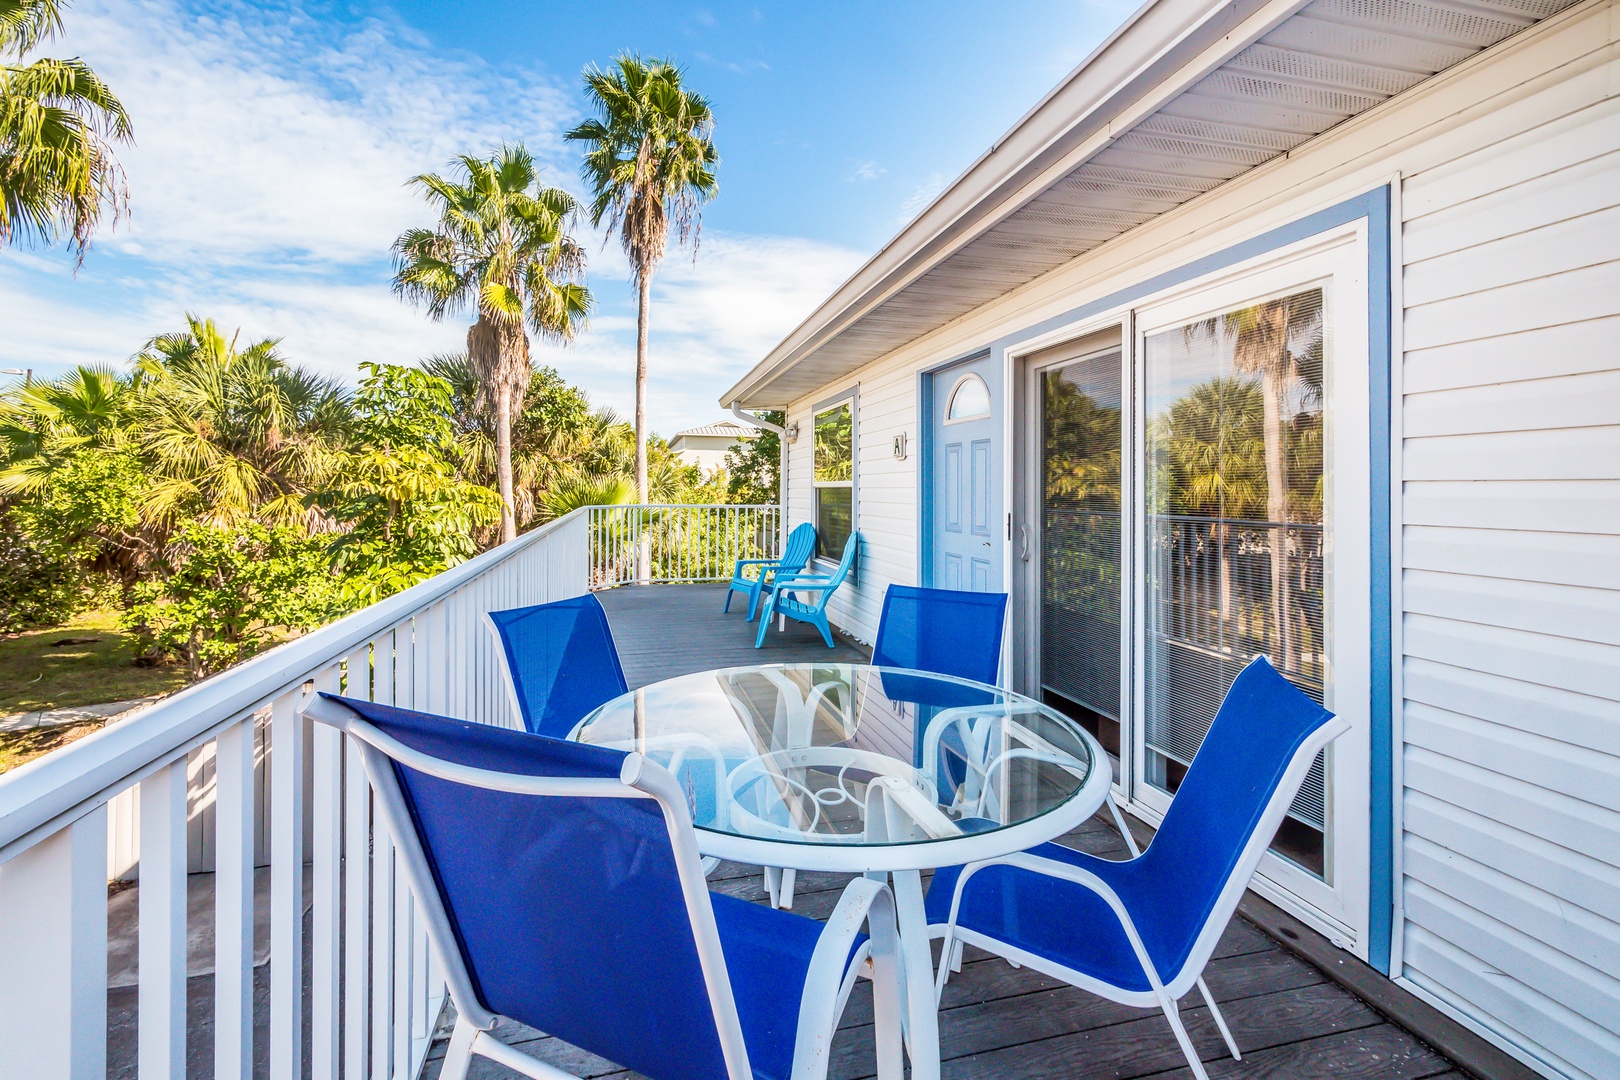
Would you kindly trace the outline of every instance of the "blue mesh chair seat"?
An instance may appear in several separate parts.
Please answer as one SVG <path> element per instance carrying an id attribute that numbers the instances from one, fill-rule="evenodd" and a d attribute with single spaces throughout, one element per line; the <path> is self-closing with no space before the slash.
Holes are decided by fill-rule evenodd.
<path id="1" fill-rule="evenodd" d="M 1138 853 L 1128 831 L 1124 834 L 1135 858 L 1115 863 L 1050 844 L 1004 858 L 936 872 L 926 900 L 929 923 L 946 928 L 938 985 L 948 980 L 953 952 L 964 941 L 1124 1004 L 1162 1009 L 1195 1077 L 1208 1078 L 1179 1017 L 1177 1000 L 1197 985 L 1234 1058 L 1241 1055 L 1202 977 L 1203 969 L 1317 754 L 1349 726 L 1296 689 L 1261 656 L 1250 663 L 1232 684 L 1148 849 Z"/>
<path id="2" fill-rule="evenodd" d="M 801 572 L 814 553 L 817 536 L 814 526 L 809 523 L 802 523 L 791 532 L 779 557 L 775 559 L 737 559 L 733 575 L 728 587 L 723 612 L 728 612 L 733 592 L 741 592 L 748 596 L 747 619 L 751 622 L 757 614 L 762 593 L 772 588 L 778 576 Z M 749 568 L 755 571 L 753 576 L 748 575 Z"/>
<path id="3" fill-rule="evenodd" d="M 595 595 L 587 595 L 532 607 L 489 612 L 485 619 L 497 640 L 513 706 L 529 732 L 559 738 L 566 737 L 588 712 L 629 691 L 606 615 Z"/>
<path id="4" fill-rule="evenodd" d="M 823 1077 L 848 965 L 869 921 L 875 979 L 880 1075 L 900 1080 L 899 989 L 892 901 L 883 885 L 862 879 L 851 884 L 825 927 L 812 920 L 707 892 L 683 791 L 671 773 L 637 755 L 322 694 L 306 714 L 354 735 L 382 817 L 399 847 L 409 884 L 442 965 L 459 1016 L 441 1075 L 446 1080 L 464 1080 L 472 1055 L 488 1056 L 523 1069 L 540 1065 L 489 1034 L 501 1016 L 519 1021 L 656 1080 Z"/>

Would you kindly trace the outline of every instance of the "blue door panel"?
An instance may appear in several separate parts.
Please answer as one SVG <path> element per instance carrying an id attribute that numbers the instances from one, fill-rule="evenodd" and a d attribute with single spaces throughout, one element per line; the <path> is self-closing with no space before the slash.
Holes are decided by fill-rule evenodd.
<path id="1" fill-rule="evenodd" d="M 970 486 L 972 513 L 972 533 L 981 537 L 990 535 L 990 439 L 977 439 L 972 442 L 970 448 L 971 467 Z"/>
<path id="2" fill-rule="evenodd" d="M 962 446 L 960 442 L 945 445 L 945 468 L 942 479 L 945 512 L 944 526 L 947 531 L 958 533 L 963 532 L 963 489 Z"/>

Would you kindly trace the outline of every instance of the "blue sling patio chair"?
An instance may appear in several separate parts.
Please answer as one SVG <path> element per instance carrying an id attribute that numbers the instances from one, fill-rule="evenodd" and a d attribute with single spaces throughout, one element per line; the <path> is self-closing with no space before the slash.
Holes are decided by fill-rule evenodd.
<path id="1" fill-rule="evenodd" d="M 885 593 L 872 658 L 873 665 L 914 670 L 995 684 L 1000 665 L 1006 594 L 924 588 L 890 584 Z M 989 699 L 968 688 L 886 672 L 881 677 L 885 695 L 892 701 L 909 701 L 919 706 L 913 765 L 922 767 L 923 729 L 939 709 L 983 703 Z M 791 907 L 796 872 L 791 869 L 766 868 L 766 890 L 772 901 L 781 907 Z M 965 753 L 951 734 L 944 739 L 948 755 Z M 960 781 L 960 768 L 954 778 Z"/>
<path id="2" fill-rule="evenodd" d="M 835 591 L 848 577 L 853 567 L 859 547 L 859 533 L 852 533 L 847 541 L 838 566 L 831 574 L 802 573 L 777 575 L 771 592 L 765 597 L 755 648 L 762 647 L 773 614 L 811 624 L 819 630 L 829 648 L 835 647 L 826 613 L 826 607 Z"/>
<path id="3" fill-rule="evenodd" d="M 864 878 L 851 882 L 825 925 L 707 891 L 685 794 L 674 775 L 639 755 L 322 694 L 304 714 L 352 736 L 436 954 L 458 1015 L 440 1077 L 464 1080 L 475 1054 L 533 1077 L 568 1077 L 491 1034 L 501 1017 L 527 1024 L 655 1080 L 821 1080 L 844 999 L 840 991 L 854 948 L 865 943 L 872 954 L 878 1076 L 901 1080 L 901 1025 L 894 906 L 886 886 Z"/>
<path id="4" fill-rule="evenodd" d="M 587 595 L 533 607 L 486 612 L 485 620 L 496 640 L 512 707 L 529 732 L 564 739 L 587 713 L 616 697 L 629 691 L 605 612 L 594 595 Z"/>
<path id="5" fill-rule="evenodd" d="M 1235 679 L 1148 849 L 1139 853 L 1128 831 L 1124 836 L 1135 857 L 1123 862 L 1107 861 L 1050 843 L 1022 853 L 936 872 L 926 902 L 931 931 L 943 929 L 944 939 L 936 991 L 942 991 L 960 943 L 964 942 L 1122 1004 L 1162 1010 L 1195 1077 L 1208 1079 L 1179 1015 L 1177 1001 L 1196 984 L 1234 1059 L 1242 1056 L 1202 977 L 1203 969 L 1318 753 L 1350 726 L 1301 693 L 1260 656 Z"/>
<path id="6" fill-rule="evenodd" d="M 762 593 L 771 588 L 778 575 L 801 572 L 815 551 L 816 529 L 811 523 L 802 523 L 791 532 L 780 556 L 775 559 L 737 559 L 727 592 L 723 613 L 728 613 L 734 591 L 748 595 L 747 619 L 752 622 L 758 611 Z M 757 576 L 750 578 L 745 576 L 745 567 L 757 567 Z"/>

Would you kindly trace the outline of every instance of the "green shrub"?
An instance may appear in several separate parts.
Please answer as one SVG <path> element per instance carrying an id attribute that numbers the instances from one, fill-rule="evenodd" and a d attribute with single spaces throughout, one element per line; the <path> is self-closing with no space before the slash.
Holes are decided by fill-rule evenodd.
<path id="1" fill-rule="evenodd" d="M 250 522 L 234 528 L 192 523 L 180 529 L 168 551 L 166 577 L 137 584 L 123 621 L 125 629 L 136 633 L 150 654 L 183 662 L 197 679 L 246 659 L 290 632 L 319 626 L 340 612 L 339 584 L 329 570 L 326 543 L 290 527 L 270 527 Z"/>

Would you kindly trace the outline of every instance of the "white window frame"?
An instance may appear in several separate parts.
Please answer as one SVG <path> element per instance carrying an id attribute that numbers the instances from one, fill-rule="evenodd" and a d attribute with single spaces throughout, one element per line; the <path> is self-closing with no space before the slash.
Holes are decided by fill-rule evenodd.
<path id="1" fill-rule="evenodd" d="M 810 424 L 810 457 L 812 489 L 810 507 L 810 519 L 817 529 L 819 547 L 823 547 L 819 540 L 822 532 L 816 492 L 824 488 L 848 488 L 850 492 L 850 524 L 851 536 L 859 532 L 859 509 L 858 486 L 860 452 L 858 390 L 857 386 L 816 403 L 811 409 Z M 821 481 L 816 479 L 816 421 L 819 416 L 844 404 L 849 405 L 851 418 L 851 479 L 847 481 Z M 841 551 L 819 552 L 812 561 L 818 568 L 829 569 L 836 567 Z"/>
<path id="2" fill-rule="evenodd" d="M 1370 453 L 1368 363 L 1367 240 L 1365 222 L 1359 221 L 1138 302 L 1132 339 L 1135 386 L 1146 386 L 1145 343 L 1148 336 L 1262 300 L 1320 286 L 1324 295 L 1325 506 L 1325 627 L 1327 631 L 1326 706 L 1353 725 L 1329 750 L 1326 789 L 1329 823 L 1324 852 L 1327 881 L 1268 851 L 1253 886 L 1262 895 L 1302 915 L 1312 927 L 1363 958 L 1367 957 L 1370 746 L 1371 541 L 1368 530 Z M 1145 572 L 1132 575 L 1135 664 L 1130 742 L 1133 809 L 1154 823 L 1168 810 L 1170 796 L 1144 781 L 1145 688 L 1142 672 L 1147 597 Z M 1133 409 L 1130 493 L 1136 546 L 1146 534 L 1142 468 L 1145 452 L 1144 398 L 1138 391 Z"/>
<path id="3" fill-rule="evenodd" d="M 948 425 L 985 420 L 993 414 L 993 400 L 986 381 L 976 372 L 966 372 L 956 379 L 946 397 L 942 425 Z M 961 416 L 951 416 L 951 410 L 955 404 L 958 394 L 968 382 L 976 382 L 985 390 L 986 406 L 983 411 Z"/>

